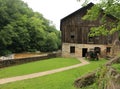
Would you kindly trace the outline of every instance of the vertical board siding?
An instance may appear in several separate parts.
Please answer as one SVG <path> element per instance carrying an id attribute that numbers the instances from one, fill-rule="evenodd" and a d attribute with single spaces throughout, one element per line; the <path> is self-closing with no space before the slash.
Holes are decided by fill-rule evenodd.
<path id="1" fill-rule="evenodd" d="M 103 15 L 103 12 L 101 12 L 101 13 L 98 18 L 98 19 L 94 21 L 90 21 L 84 20 L 81 18 L 88 12 L 86 11 L 92 7 L 92 5 L 89 5 L 85 7 L 81 9 L 80 9 L 64 18 L 61 20 L 61 24 L 62 38 L 62 42 L 67 43 L 72 43 L 87 44 L 91 44 L 88 41 L 88 37 L 89 39 L 88 35 L 90 31 L 91 28 L 93 27 L 97 27 L 101 25 L 101 21 L 100 20 Z M 112 34 L 114 35 L 109 36 L 111 38 L 108 42 L 108 36 L 105 36 L 94 37 L 93 43 L 96 44 L 112 44 L 115 40 L 116 39 L 118 38 L 118 34 L 116 33 Z M 107 17 L 105 18 L 109 21 L 107 22 L 110 22 L 114 21 L 114 19 L 109 17 Z M 71 39 L 71 34 L 72 32 L 75 33 L 74 39 Z M 109 27 L 109 23 L 108 24 L 108 29 Z"/>

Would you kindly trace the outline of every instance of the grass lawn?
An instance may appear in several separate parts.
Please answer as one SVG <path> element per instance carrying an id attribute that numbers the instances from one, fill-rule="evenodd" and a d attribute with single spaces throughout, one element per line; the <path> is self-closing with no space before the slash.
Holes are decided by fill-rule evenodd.
<path id="1" fill-rule="evenodd" d="M 5 68 L 1 69 L 0 70 L 0 78 L 10 77 L 15 76 L 28 74 L 33 73 L 44 71 L 54 69 L 63 67 L 72 65 L 80 63 L 80 61 L 74 58 L 51 58 L 53 59 L 39 61 L 28 63 L 15 66 Z"/>
<path id="2" fill-rule="evenodd" d="M 2 85 L 0 85 L 0 89 L 76 89 L 73 85 L 74 80 L 79 77 L 89 72 L 94 70 L 100 66 L 102 66 L 102 64 L 106 63 L 106 60 L 101 60 L 99 61 L 92 61 L 90 64 L 83 66 L 73 69 L 62 72 L 57 73 L 41 77 L 30 79 L 19 81 L 15 82 Z"/>
<path id="3" fill-rule="evenodd" d="M 112 67 L 115 68 L 120 74 L 120 64 L 113 64 Z"/>

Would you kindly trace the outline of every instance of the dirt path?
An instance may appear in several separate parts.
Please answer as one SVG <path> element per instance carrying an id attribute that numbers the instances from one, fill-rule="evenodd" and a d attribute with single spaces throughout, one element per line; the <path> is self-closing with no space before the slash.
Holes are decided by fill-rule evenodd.
<path id="1" fill-rule="evenodd" d="M 0 84 L 5 84 L 6 83 L 18 81 L 32 78 L 43 76 L 55 73 L 60 72 L 67 70 L 68 70 L 79 67 L 90 63 L 88 62 L 87 61 L 82 59 L 83 58 L 78 58 L 78 61 L 79 59 L 81 63 L 79 64 L 78 64 L 71 66 L 60 68 L 52 70 L 41 72 L 31 74 L 19 76 L 8 78 L 0 79 Z"/>

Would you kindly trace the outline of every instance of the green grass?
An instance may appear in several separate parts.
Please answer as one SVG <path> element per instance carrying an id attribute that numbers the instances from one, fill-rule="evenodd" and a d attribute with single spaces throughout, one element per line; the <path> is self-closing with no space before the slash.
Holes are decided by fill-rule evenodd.
<path id="1" fill-rule="evenodd" d="M 120 74 L 120 64 L 113 64 L 112 67 L 115 68 Z"/>
<path id="2" fill-rule="evenodd" d="M 15 82 L 2 85 L 0 85 L 0 89 L 76 89 L 73 85 L 74 80 L 79 77 L 85 74 L 94 70 L 106 62 L 106 60 L 102 60 L 98 61 L 93 61 L 89 64 L 84 66 L 82 66 L 78 68 L 73 69 L 62 72 L 57 73 L 41 77 L 30 79 L 19 81 Z"/>
<path id="3" fill-rule="evenodd" d="M 53 59 L 39 61 L 35 62 L 33 62 L 25 64 L 14 66 L 1 69 L 0 70 L 0 78 L 11 77 L 15 76 L 28 74 L 33 73 L 44 71 L 54 69 L 63 67 L 72 65 L 80 63 L 80 61 L 74 58 L 51 58 Z"/>

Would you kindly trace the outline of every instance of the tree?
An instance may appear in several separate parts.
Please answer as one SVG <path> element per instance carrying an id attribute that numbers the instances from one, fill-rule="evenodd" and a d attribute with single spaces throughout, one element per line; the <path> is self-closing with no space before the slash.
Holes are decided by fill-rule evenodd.
<path id="1" fill-rule="evenodd" d="M 0 54 L 2 55 L 6 55 L 12 52 L 9 50 L 8 51 L 8 46 L 12 44 L 13 40 L 12 42 L 12 37 L 16 36 L 15 35 L 13 31 L 13 27 L 10 25 L 5 26 L 3 29 L 5 30 L 0 31 Z"/>
<path id="2" fill-rule="evenodd" d="M 101 20 L 101 21 L 103 25 L 100 26 L 96 28 L 92 28 L 91 31 L 91 36 L 102 35 L 100 34 L 105 35 L 112 34 L 117 31 L 120 30 L 120 1 L 118 0 L 99 0 L 99 2 L 95 5 L 89 10 L 88 9 L 87 15 L 86 15 L 82 18 L 85 20 L 96 20 L 98 17 L 101 10 L 105 11 L 104 12 L 104 15 Z M 111 21 L 110 23 L 106 21 L 105 16 L 106 18 L 106 14 L 107 15 L 110 14 L 116 18 L 117 20 L 117 21 L 112 23 Z M 109 31 L 106 29 L 106 25 L 109 24 L 110 24 L 111 28 Z M 85 5 L 91 0 L 85 0 L 84 5 Z M 79 1 L 81 0 L 77 0 Z"/>
<path id="3" fill-rule="evenodd" d="M 0 55 L 5 55 L 11 53 L 21 52 L 34 51 L 51 51 L 58 50 L 58 49 L 60 45 L 60 31 L 57 30 L 54 25 L 51 25 L 50 21 L 43 17 L 43 15 L 37 12 L 32 12 L 34 11 L 30 8 L 29 8 L 27 4 L 20 0 L 0 0 L 0 6 L 1 4 L 0 11 L 0 31 Z M 50 47 L 47 46 L 48 42 L 50 46 Z M 46 48 L 46 49 L 43 48 L 47 47 Z"/>
<path id="4" fill-rule="evenodd" d="M 43 48 L 43 52 L 44 51 L 48 52 L 55 51 L 58 49 L 58 44 L 57 43 L 58 39 L 55 33 L 53 32 L 52 32 L 48 34 L 46 39 L 46 43 Z"/>

